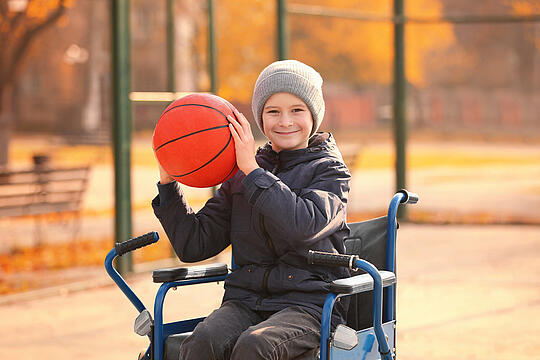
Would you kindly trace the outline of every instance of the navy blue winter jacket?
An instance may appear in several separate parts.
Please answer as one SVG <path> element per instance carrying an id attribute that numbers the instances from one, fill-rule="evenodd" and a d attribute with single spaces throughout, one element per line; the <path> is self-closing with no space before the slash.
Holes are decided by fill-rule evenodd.
<path id="1" fill-rule="evenodd" d="M 311 138 L 307 148 L 275 153 L 269 143 L 258 149 L 256 159 L 260 167 L 246 176 L 241 171 L 224 183 L 200 211 L 194 213 L 187 203 L 181 189 L 176 182 L 158 186 L 160 194 L 152 201 L 153 208 L 180 259 L 186 262 L 200 261 L 216 255 L 231 244 L 236 267 L 226 280 L 224 300 L 235 299 L 241 301 L 251 309 L 265 311 L 278 311 L 286 307 L 299 305 L 320 314 L 331 280 L 350 276 L 348 270 L 342 268 L 307 265 L 308 249 L 344 253 L 344 238 L 350 234 L 346 222 L 346 206 L 349 189 L 350 174 L 331 134 L 319 132 Z M 344 321 L 348 301 L 344 299 L 335 305 L 333 325 Z"/>

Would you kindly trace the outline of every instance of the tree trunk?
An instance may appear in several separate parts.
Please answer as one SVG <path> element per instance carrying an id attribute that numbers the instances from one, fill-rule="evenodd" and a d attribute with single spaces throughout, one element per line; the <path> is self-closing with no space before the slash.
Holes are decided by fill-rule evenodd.
<path id="1" fill-rule="evenodd" d="M 91 2 L 89 10 L 89 24 L 90 28 L 89 37 L 89 43 L 90 55 L 87 69 L 88 87 L 85 104 L 83 110 L 82 129 L 85 135 L 94 135 L 99 129 L 102 116 L 101 111 L 101 106 L 102 94 L 100 90 L 101 61 L 100 40 L 98 37 L 100 33 L 99 28 L 101 20 L 95 14 L 101 9 L 95 7 L 101 7 L 100 2 Z"/>
<path id="2" fill-rule="evenodd" d="M 175 46 L 174 44 L 176 62 L 175 67 L 175 77 L 176 91 L 199 91 L 198 76 L 198 72 L 193 44 L 194 40 L 197 36 L 197 24 L 195 20 L 203 14 L 205 9 L 201 7 L 200 1 L 187 1 L 179 2 L 175 8 Z"/>
<path id="3" fill-rule="evenodd" d="M 0 169 L 8 167 L 9 155 L 9 144 L 10 140 L 13 121 L 13 96 L 12 85 L 6 84 L 0 91 Z"/>

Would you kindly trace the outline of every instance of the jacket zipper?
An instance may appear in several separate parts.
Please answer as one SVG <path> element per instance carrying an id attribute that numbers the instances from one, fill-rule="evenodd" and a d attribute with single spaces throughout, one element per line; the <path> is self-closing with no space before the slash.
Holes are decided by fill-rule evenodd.
<path id="1" fill-rule="evenodd" d="M 260 306 L 263 299 L 265 297 L 268 295 L 267 287 L 268 285 L 268 279 L 271 272 L 275 264 L 273 264 L 267 268 L 263 276 L 263 280 L 261 289 L 261 293 L 259 297 L 256 302 L 256 307 Z M 259 216 L 259 222 L 261 231 L 267 242 L 268 246 L 273 254 L 274 258 L 276 258 L 276 253 L 274 245 L 271 238 L 268 233 L 265 227 L 264 221 L 264 217 L 261 213 Z"/>
<path id="2" fill-rule="evenodd" d="M 262 233 L 265 238 L 274 258 L 278 257 L 277 256 L 275 248 L 272 240 L 266 229 L 264 215 L 260 214 L 259 217 L 259 222 L 260 228 Z"/>
<path id="3" fill-rule="evenodd" d="M 264 215 L 260 214 L 259 217 L 259 223 L 261 231 L 266 240 L 267 244 L 271 251 L 274 258 L 277 258 L 277 254 L 272 240 L 265 226 Z M 269 268 L 267 268 L 263 276 L 263 281 L 262 286 L 261 293 L 259 297 L 256 302 L 256 307 L 260 306 L 262 299 L 268 295 L 268 291 L 267 289 L 268 283 L 268 279 L 271 271 L 276 264 L 272 264 Z M 272 171 L 273 175 L 278 172 L 278 165 L 276 165 Z"/>

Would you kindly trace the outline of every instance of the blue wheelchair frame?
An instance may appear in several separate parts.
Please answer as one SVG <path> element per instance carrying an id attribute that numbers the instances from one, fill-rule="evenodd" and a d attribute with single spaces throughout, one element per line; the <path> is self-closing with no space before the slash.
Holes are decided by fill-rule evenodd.
<path id="1" fill-rule="evenodd" d="M 367 284 L 365 274 L 345 279 L 348 287 L 357 288 L 362 284 L 362 291 L 373 290 L 373 327 L 356 332 L 359 345 L 349 350 L 344 350 L 336 346 L 332 346 L 331 335 L 331 315 L 335 301 L 340 297 L 354 294 L 358 290 L 353 290 L 342 293 L 331 290 L 327 297 L 323 307 L 321 330 L 320 359 L 359 359 L 366 360 L 379 359 L 390 360 L 395 358 L 395 280 L 397 213 L 399 205 L 408 203 L 413 204 L 418 201 L 418 196 L 405 190 L 400 190 L 393 196 L 388 209 L 387 220 L 385 273 L 393 275 L 393 279 L 383 288 L 383 280 L 381 274 L 375 266 L 355 255 L 342 255 L 317 253 L 315 262 L 308 260 L 313 263 L 342 266 L 364 270 L 371 278 L 371 283 Z M 226 264 L 220 264 L 224 270 L 214 276 L 206 274 L 182 280 L 163 282 L 156 295 L 154 306 L 154 319 L 150 330 L 147 335 L 150 339 L 150 345 L 142 359 L 162 360 L 164 356 L 165 341 L 170 335 L 191 332 L 199 322 L 204 321 L 204 317 L 167 323 L 163 323 L 163 306 L 166 294 L 172 288 L 189 285 L 224 281 L 227 276 Z M 113 266 L 114 259 L 126 253 L 158 241 L 159 237 L 156 231 L 118 244 L 106 256 L 105 267 L 109 275 L 140 313 L 149 312 L 141 301 Z M 383 290 L 386 301 L 383 310 Z M 231 267 L 235 267 L 233 258 Z"/>

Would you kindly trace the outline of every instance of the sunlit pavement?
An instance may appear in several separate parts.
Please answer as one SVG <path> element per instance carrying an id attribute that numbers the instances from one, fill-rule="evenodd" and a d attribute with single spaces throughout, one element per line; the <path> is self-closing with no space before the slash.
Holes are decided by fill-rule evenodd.
<path id="1" fill-rule="evenodd" d="M 399 231 L 398 242 L 398 353 L 400 359 L 505 359 L 531 359 L 540 349 L 540 256 L 540 226 L 419 225 L 404 223 Z M 95 274 L 88 279 L 89 288 L 70 292 L 68 286 L 57 294 L 0 305 L 0 316 L 3 320 L 0 330 L 0 347 L 5 358 L 30 359 L 52 359 L 65 358 L 88 359 L 133 359 L 139 350 L 145 346 L 147 340 L 134 334 L 132 328 L 136 311 L 119 290 L 113 285 L 103 285 L 107 280 L 105 274 Z M 208 284 L 174 292 L 166 302 L 166 319 L 172 320 L 187 314 L 198 316 L 206 314 L 219 303 L 222 292 L 221 285 Z M 128 280 L 150 309 L 157 286 L 151 282 L 151 273 L 143 271 Z M 224 254 L 220 260 L 228 260 L 228 254 Z"/>
<path id="2" fill-rule="evenodd" d="M 408 173 L 407 187 L 420 195 L 420 202 L 410 210 L 429 214 L 428 220 L 452 219 L 472 223 L 497 222 L 509 224 L 537 224 L 532 226 L 502 225 L 421 225 L 402 222 L 398 242 L 398 359 L 531 359 L 540 349 L 540 225 L 540 162 L 514 162 L 468 166 L 414 166 Z M 68 280 L 64 285 L 19 294 L 0 296 L 0 349 L 5 358 L 30 359 L 76 358 L 81 359 L 133 359 L 147 341 L 131 332 L 136 312 L 120 291 L 113 286 L 100 266 L 59 272 Z M 81 237 L 112 238 L 113 231 L 112 206 L 112 170 L 103 164 L 94 167 L 85 205 L 85 216 L 82 222 Z M 383 168 L 360 169 L 354 170 L 349 214 L 383 213 L 394 190 L 393 169 Z M 155 195 L 156 169 L 151 166 L 135 166 L 133 178 L 133 235 L 160 228 L 149 206 L 150 199 Z M 194 287 L 193 291 L 176 291 L 167 302 L 166 318 L 174 319 L 187 314 L 204 315 L 219 304 L 222 288 L 213 284 Z M 150 309 L 157 286 L 151 282 L 151 274 L 141 263 L 129 282 Z M 465 150 L 481 154 L 496 152 L 503 154 L 519 151 L 526 158 L 540 158 L 540 146 L 534 145 L 523 147 L 508 145 L 473 146 Z M 32 224 L 23 222 L 7 224 L 12 241 L 21 241 Z M 195 208 L 201 206 L 209 191 L 190 189 L 189 194 Z M 0 251 L 12 245 L 7 235 Z M 221 260 L 227 261 L 230 255 L 222 254 Z M 436 151 L 427 147 L 424 152 Z"/>
<path id="3" fill-rule="evenodd" d="M 421 196 L 419 204 L 410 208 L 413 219 L 430 222 L 540 224 L 540 160 L 540 144 L 457 144 L 410 144 L 411 150 L 418 157 L 433 157 L 427 164 L 412 163 L 407 173 L 407 188 Z M 84 202 L 83 216 L 79 238 L 113 238 L 114 230 L 113 210 L 114 204 L 114 173 L 110 165 L 100 164 L 93 166 L 88 190 Z M 395 175 L 392 167 L 370 164 L 364 167 L 362 163 L 354 169 L 348 207 L 351 215 L 367 216 L 384 214 L 395 188 Z M 132 181 L 133 235 L 159 228 L 159 224 L 153 215 L 150 206 L 150 201 L 156 194 L 157 170 L 155 164 L 133 165 Z M 34 240 L 29 231 L 33 225 L 32 220 L 1 220 L 0 229 L 5 235 L 0 245 L 0 252 L 4 253 L 15 245 L 31 245 Z M 186 188 L 188 199 L 195 209 L 199 208 L 210 195 L 210 189 Z M 376 144 L 360 145 L 360 158 L 392 152 L 391 144 Z M 51 241 L 71 241 L 69 232 L 63 231 L 60 227 L 59 231 L 50 231 L 44 235 Z M 456 158 L 464 154 L 473 154 L 476 158 L 484 160 L 471 164 L 445 160 L 448 156 Z"/>

